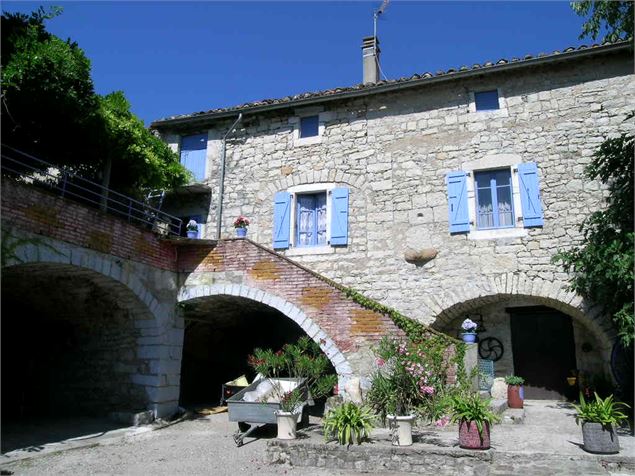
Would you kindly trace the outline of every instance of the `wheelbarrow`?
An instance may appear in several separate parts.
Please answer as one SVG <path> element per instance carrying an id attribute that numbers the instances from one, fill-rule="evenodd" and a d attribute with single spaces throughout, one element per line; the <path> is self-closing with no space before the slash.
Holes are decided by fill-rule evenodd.
<path id="1" fill-rule="evenodd" d="M 229 421 L 234 421 L 238 423 L 238 429 L 233 436 L 234 441 L 237 447 L 242 446 L 244 438 L 248 436 L 258 428 L 260 428 L 267 424 L 277 424 L 276 412 L 281 409 L 279 402 L 252 401 L 245 401 L 244 398 L 248 392 L 254 392 L 260 383 L 269 380 L 283 385 L 287 382 L 295 385 L 288 386 L 290 390 L 298 387 L 302 388 L 303 399 L 298 417 L 298 423 L 302 421 L 307 400 L 307 396 L 308 392 L 305 385 L 305 379 L 283 378 L 276 379 L 261 379 L 257 380 L 239 392 L 227 399 L 228 413 Z"/>

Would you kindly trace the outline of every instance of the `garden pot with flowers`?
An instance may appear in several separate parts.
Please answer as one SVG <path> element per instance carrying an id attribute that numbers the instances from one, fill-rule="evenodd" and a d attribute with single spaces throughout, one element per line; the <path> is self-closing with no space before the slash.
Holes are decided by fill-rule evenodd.
<path id="1" fill-rule="evenodd" d="M 463 331 L 461 335 L 463 342 L 468 343 L 475 343 L 477 336 L 476 330 L 478 326 L 475 322 L 468 318 L 462 322 L 461 327 Z"/>
<path id="2" fill-rule="evenodd" d="M 250 224 L 250 220 L 241 214 L 234 222 L 234 227 L 236 231 L 236 236 L 241 238 L 245 237 L 247 233 L 247 229 Z"/>
<path id="3" fill-rule="evenodd" d="M 192 219 L 187 222 L 186 229 L 187 237 L 193 239 L 198 238 L 198 228 L 199 230 L 198 223 L 194 220 Z"/>
<path id="4" fill-rule="evenodd" d="M 481 399 L 479 395 L 475 393 L 468 393 L 463 395 L 456 395 L 452 398 L 451 405 L 451 422 L 459 422 L 459 447 L 466 449 L 490 449 L 490 429 L 492 424 L 499 421 L 499 417 L 490 410 L 490 401 Z"/>
<path id="5" fill-rule="evenodd" d="M 392 444 L 398 446 L 412 446 L 412 431 L 416 416 L 416 407 L 424 401 L 427 395 L 433 395 L 435 391 L 430 381 L 431 373 L 424 360 L 424 353 L 413 344 L 393 340 L 383 339 L 377 350 L 377 358 L 378 369 L 373 376 L 371 386 L 367 398 L 372 407 L 387 421 L 391 430 Z"/>

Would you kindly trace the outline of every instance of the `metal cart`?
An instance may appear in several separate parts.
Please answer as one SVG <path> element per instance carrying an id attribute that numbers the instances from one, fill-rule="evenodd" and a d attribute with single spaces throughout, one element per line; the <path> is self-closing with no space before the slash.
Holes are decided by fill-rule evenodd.
<path id="1" fill-rule="evenodd" d="M 238 423 L 238 430 L 233 436 L 235 444 L 239 447 L 243 445 L 243 439 L 249 435 L 255 430 L 267 424 L 277 424 L 276 413 L 280 408 L 280 403 L 252 402 L 244 401 L 243 398 L 246 393 L 254 390 L 264 380 L 257 380 L 239 392 L 227 399 L 229 421 L 234 421 Z M 305 383 L 305 379 L 282 378 L 274 379 L 275 381 L 293 381 L 298 383 L 297 387 L 302 388 L 303 396 L 302 410 L 298 416 L 298 423 L 302 420 L 307 399 L 308 392 Z"/>

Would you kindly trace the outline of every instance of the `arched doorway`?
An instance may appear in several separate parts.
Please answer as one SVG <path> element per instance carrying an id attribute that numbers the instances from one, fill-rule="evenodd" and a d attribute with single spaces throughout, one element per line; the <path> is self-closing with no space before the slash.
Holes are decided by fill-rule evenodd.
<path id="1" fill-rule="evenodd" d="M 240 285 L 219 285 L 182 288 L 179 298 L 182 316 L 185 322 L 185 328 L 181 377 L 181 404 L 206 403 L 218 403 L 222 384 L 243 374 L 252 377 L 252 373 L 247 363 L 247 357 L 257 347 L 279 349 L 286 343 L 292 343 L 302 336 L 307 335 L 318 344 L 336 371 L 341 390 L 352 375 L 351 367 L 346 358 L 328 335 L 299 309 L 290 303 L 270 293 Z"/>
<path id="2" fill-rule="evenodd" d="M 81 429 L 72 427 L 79 419 L 90 424 L 96 417 L 102 430 L 121 425 L 108 422 L 110 412 L 138 412 L 146 409 L 147 397 L 145 387 L 134 382 L 132 375 L 144 372 L 149 363 L 138 357 L 137 346 L 139 331 L 134 324 L 137 319 L 152 319 L 151 313 L 127 287 L 111 278 L 88 269 L 70 265 L 46 263 L 33 263 L 2 268 L 2 406 L 3 450 L 45 443 L 77 435 Z M 56 425 L 56 437 L 46 430 L 47 425 Z M 25 440 L 23 434 L 26 429 L 31 429 Z"/>
<path id="3" fill-rule="evenodd" d="M 552 299 L 533 296 L 511 295 L 486 296 L 460 303 L 447 309 L 438 316 L 432 326 L 455 337 L 459 335 L 462 321 L 468 317 L 479 323 L 479 339 L 484 345 L 479 345 L 480 358 L 494 359 L 495 376 L 499 377 L 514 374 L 526 379 L 526 398 L 549 399 L 571 398 L 577 396 L 577 387 L 570 387 L 567 378 L 576 375 L 581 375 L 588 380 L 611 380 L 608 356 L 611 348 L 611 337 L 599 326 L 579 310 Z M 490 354 L 487 349 L 492 343 L 497 351 Z"/>

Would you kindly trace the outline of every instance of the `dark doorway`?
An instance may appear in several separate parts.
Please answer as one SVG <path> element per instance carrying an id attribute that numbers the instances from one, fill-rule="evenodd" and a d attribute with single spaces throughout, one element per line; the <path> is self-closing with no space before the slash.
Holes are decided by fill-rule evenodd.
<path id="1" fill-rule="evenodd" d="M 525 399 L 559 399 L 564 398 L 567 384 L 566 379 L 569 375 L 571 370 L 576 368 L 575 349 L 571 317 L 548 307 L 528 307 L 524 308 L 510 308 L 506 310 L 510 314 L 513 354 L 514 374 L 525 378 Z"/>
<path id="2" fill-rule="evenodd" d="M 306 333 L 298 325 L 279 311 L 260 303 L 243 298 L 230 296 L 216 296 L 184 304 L 183 312 L 186 324 L 184 338 L 181 378 L 180 405 L 187 407 L 196 407 L 204 405 L 217 405 L 220 401 L 222 384 L 243 375 L 251 382 L 255 375 L 247 363 L 248 357 L 256 347 L 275 350 L 280 349 L 285 343 L 293 343 Z"/>

